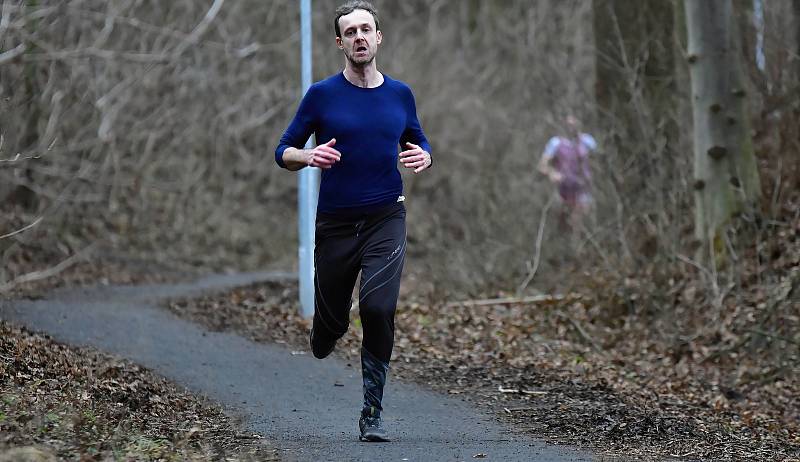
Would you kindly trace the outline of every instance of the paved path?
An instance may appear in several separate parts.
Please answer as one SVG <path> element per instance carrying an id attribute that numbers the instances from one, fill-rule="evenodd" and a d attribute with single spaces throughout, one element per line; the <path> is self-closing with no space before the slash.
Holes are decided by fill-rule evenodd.
<path id="1" fill-rule="evenodd" d="M 493 419 L 457 399 L 432 393 L 416 386 L 388 381 L 385 402 L 385 425 L 395 439 L 393 443 L 371 444 L 358 442 L 356 420 L 361 398 L 360 372 L 336 359 L 316 360 L 308 355 L 298 355 L 280 346 L 254 343 L 236 335 L 209 332 L 158 307 L 163 298 L 189 296 L 259 281 L 291 278 L 288 274 L 263 273 L 211 277 L 189 284 L 97 288 L 55 292 L 44 300 L 0 302 L 0 318 L 48 333 L 57 340 L 74 345 L 86 345 L 125 357 L 222 404 L 233 414 L 244 416 L 246 428 L 265 435 L 280 448 L 283 459 L 289 461 L 459 461 L 485 460 L 502 461 L 592 461 L 592 455 L 511 434 Z M 486 454 L 486 458 L 473 458 L 478 454 Z"/>

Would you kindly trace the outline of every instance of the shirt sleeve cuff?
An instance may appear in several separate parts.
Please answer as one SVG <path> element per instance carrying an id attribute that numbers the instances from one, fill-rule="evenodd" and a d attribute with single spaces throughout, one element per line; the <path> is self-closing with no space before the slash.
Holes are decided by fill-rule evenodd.
<path id="1" fill-rule="evenodd" d="M 285 163 L 283 160 L 283 156 L 284 152 L 288 146 L 281 145 L 276 149 L 275 154 L 275 160 L 278 165 L 282 168 L 286 169 L 287 168 Z"/>

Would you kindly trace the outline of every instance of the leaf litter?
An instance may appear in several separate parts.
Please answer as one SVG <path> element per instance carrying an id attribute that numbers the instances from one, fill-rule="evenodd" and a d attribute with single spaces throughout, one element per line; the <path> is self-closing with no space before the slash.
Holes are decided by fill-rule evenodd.
<path id="1" fill-rule="evenodd" d="M 55 342 L 47 337 L 0 321 L 0 460 L 71 460 L 90 461 L 113 460 L 181 461 L 222 460 L 234 461 L 279 460 L 275 450 L 265 444 L 260 436 L 243 432 L 238 422 L 225 414 L 217 405 L 195 396 L 136 364 L 86 348 L 74 348 Z"/>
<path id="2" fill-rule="evenodd" d="M 790 461 L 800 459 L 800 412 L 795 345 L 756 335 L 749 337 L 747 348 L 733 349 L 758 322 L 756 304 L 743 307 L 732 302 L 720 323 L 698 318 L 696 307 L 702 303 L 698 289 L 692 295 L 688 283 L 673 289 L 669 317 L 643 306 L 632 306 L 630 300 L 650 289 L 645 281 L 656 281 L 657 275 L 645 275 L 619 288 L 596 278 L 594 290 L 579 297 L 566 297 L 545 303 L 464 304 L 403 299 L 397 311 L 395 347 L 390 372 L 393 378 L 415 382 L 486 408 L 517 431 L 554 442 L 591 448 L 605 455 L 646 460 L 675 457 L 692 460 L 751 460 Z M 297 285 L 292 283 L 263 283 L 197 299 L 174 300 L 168 304 L 170 311 L 217 331 L 234 331 L 255 341 L 287 344 L 293 351 L 306 351 L 310 322 L 299 316 Z M 357 365 L 361 339 L 357 310 L 352 311 L 351 329 L 338 343 L 335 355 Z M 781 335 L 790 338 L 798 332 L 797 306 L 787 297 L 776 310 L 782 317 Z M 791 295 L 800 291 L 798 280 L 792 281 Z M 689 329 L 694 322 L 714 328 Z M 694 304 L 682 299 L 689 292 Z M 694 332 L 693 337 L 682 336 L 680 332 Z"/>

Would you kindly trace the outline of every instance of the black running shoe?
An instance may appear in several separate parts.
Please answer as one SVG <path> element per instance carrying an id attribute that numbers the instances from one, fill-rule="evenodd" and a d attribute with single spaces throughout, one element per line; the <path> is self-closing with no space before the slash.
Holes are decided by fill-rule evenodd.
<path id="1" fill-rule="evenodd" d="M 326 342 L 321 339 L 317 339 L 314 334 L 314 329 L 312 328 L 309 339 L 312 352 L 314 356 L 318 359 L 323 359 L 332 353 L 335 347 L 336 343 L 336 339 Z"/>
<path id="2" fill-rule="evenodd" d="M 360 438 L 361 441 L 374 442 L 389 442 L 390 440 L 385 429 L 383 428 L 379 412 L 373 407 L 362 410 L 361 416 L 359 420 Z"/>

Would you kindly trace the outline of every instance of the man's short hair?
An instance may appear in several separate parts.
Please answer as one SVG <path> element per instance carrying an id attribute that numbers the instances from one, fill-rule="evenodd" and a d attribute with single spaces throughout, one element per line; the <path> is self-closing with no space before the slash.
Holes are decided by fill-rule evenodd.
<path id="1" fill-rule="evenodd" d="M 378 14 L 377 9 L 372 4 L 367 1 L 361 0 L 351 0 L 338 7 L 335 11 L 334 26 L 336 37 L 341 37 L 340 27 L 338 22 L 341 17 L 349 14 L 358 9 L 364 10 L 372 14 L 375 22 L 376 30 L 380 30 Z"/>

